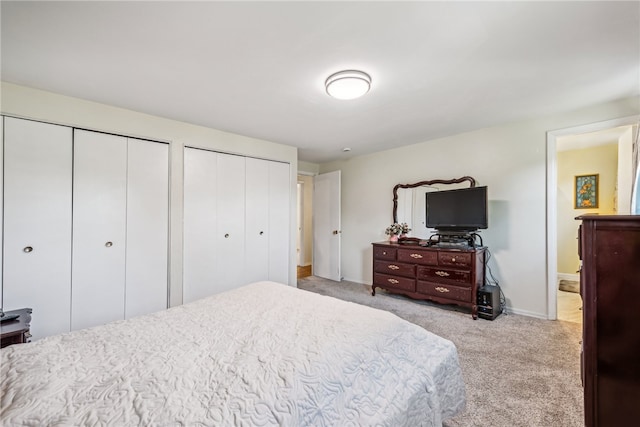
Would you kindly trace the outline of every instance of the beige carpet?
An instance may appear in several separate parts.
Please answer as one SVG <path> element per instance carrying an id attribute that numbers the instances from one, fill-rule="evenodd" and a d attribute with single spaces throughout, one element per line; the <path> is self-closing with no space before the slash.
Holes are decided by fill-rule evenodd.
<path id="1" fill-rule="evenodd" d="M 583 426 L 583 397 L 579 369 L 581 330 L 580 324 L 559 321 L 549 321 L 511 314 L 501 315 L 494 321 L 472 319 L 469 313 L 460 309 L 413 300 L 377 289 L 375 297 L 371 296 L 370 286 L 346 281 L 336 282 L 312 276 L 297 280 L 299 288 L 389 311 L 407 320 L 454 342 L 457 347 L 467 389 L 467 411 L 445 422 L 444 427 L 470 427 L 483 426 L 506 427 L 564 427 Z"/>

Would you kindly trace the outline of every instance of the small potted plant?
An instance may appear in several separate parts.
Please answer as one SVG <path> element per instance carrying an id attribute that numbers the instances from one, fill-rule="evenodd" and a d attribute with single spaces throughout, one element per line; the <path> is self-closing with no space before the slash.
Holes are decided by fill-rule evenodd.
<path id="1" fill-rule="evenodd" d="M 411 229 L 409 227 L 407 223 L 394 223 L 385 229 L 385 234 L 390 236 L 388 241 L 394 242 L 398 242 L 398 236 L 403 236 L 408 233 Z"/>

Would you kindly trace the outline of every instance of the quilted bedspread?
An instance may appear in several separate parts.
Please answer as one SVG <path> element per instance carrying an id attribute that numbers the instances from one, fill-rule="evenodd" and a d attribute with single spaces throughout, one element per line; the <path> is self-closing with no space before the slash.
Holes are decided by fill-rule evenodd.
<path id="1" fill-rule="evenodd" d="M 203 426 L 404 426 L 436 426 L 465 408 L 465 392 L 455 346 L 451 342 L 386 312 L 270 282 L 261 282 L 153 314 L 47 338 L 28 344 L 13 345 L 1 350 L 0 420 L 4 426 L 24 425 Z"/>

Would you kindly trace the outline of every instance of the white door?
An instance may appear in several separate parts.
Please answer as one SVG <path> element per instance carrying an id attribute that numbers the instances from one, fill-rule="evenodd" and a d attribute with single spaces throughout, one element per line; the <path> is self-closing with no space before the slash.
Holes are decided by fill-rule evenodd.
<path id="1" fill-rule="evenodd" d="M 126 243 L 125 318 L 136 316 L 166 309 L 168 298 L 168 220 L 169 198 L 169 145 L 167 144 L 128 138 Z"/>
<path id="2" fill-rule="evenodd" d="M 0 117 L 0 188 L 4 195 L 4 183 L 3 185 L 4 169 L 3 167 L 4 163 L 4 159 L 3 155 L 4 149 L 4 117 Z M 4 224 L 3 207 L 3 197 L 4 196 L 0 195 L 0 242 L 4 242 L 4 235 L 3 228 L 2 224 Z M 4 272 L 2 262 L 0 262 L 0 308 L 4 307 L 3 306 L 3 300 L 2 291 L 3 287 L 2 283 Z"/>
<path id="3" fill-rule="evenodd" d="M 103 324 L 115 320 L 124 319 L 126 232 L 126 216 L 127 138 L 108 134 L 78 130 L 74 131 L 73 230 L 72 307 L 72 330 Z"/>
<path id="4" fill-rule="evenodd" d="M 272 234 L 269 228 L 269 211 L 270 207 L 269 188 L 269 171 L 271 162 L 264 160 L 252 158 L 246 158 L 246 234 L 245 279 L 247 283 L 269 279 L 269 240 Z"/>
<path id="5" fill-rule="evenodd" d="M 217 255 L 214 260 L 216 271 L 216 280 L 215 287 L 217 292 L 236 288 L 247 283 L 244 276 L 245 257 L 245 157 L 219 153 L 217 160 L 217 214 L 218 221 L 217 234 L 213 242 L 217 245 Z"/>
<path id="6" fill-rule="evenodd" d="M 290 167 L 289 163 L 273 162 L 269 162 L 269 228 L 269 280 L 285 284 L 289 284 L 290 248 L 290 192 L 291 186 Z"/>
<path id="7" fill-rule="evenodd" d="M 336 281 L 341 281 L 340 251 L 341 247 L 340 204 L 340 186 L 341 170 L 314 176 L 313 225 L 313 267 L 314 275 Z"/>
<path id="8" fill-rule="evenodd" d="M 216 194 L 217 186 L 217 153 L 193 148 L 184 148 L 184 178 L 183 255 L 183 302 L 187 303 L 216 293 L 216 279 L 215 260 L 218 254 L 216 243 L 217 229 L 217 205 L 218 199 Z"/>
<path id="9" fill-rule="evenodd" d="M 34 339 L 69 331 L 70 327 L 72 182 L 72 128 L 13 118 L 5 118 L 4 129 L 4 210 L 3 275 L 3 309 L 8 310 L 28 307 L 33 309 L 31 332 Z"/>

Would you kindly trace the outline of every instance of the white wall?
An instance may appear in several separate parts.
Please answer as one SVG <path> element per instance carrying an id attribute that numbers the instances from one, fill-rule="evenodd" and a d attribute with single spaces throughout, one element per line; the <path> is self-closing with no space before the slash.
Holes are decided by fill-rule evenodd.
<path id="1" fill-rule="evenodd" d="M 557 152 L 557 269 L 558 275 L 567 276 L 576 275 L 579 268 L 578 245 L 578 229 L 580 222 L 574 219 L 579 215 L 588 214 L 612 214 L 616 212 L 615 200 L 621 196 L 616 196 L 616 184 L 618 177 L 618 141 L 614 139 L 611 143 L 582 149 L 562 151 Z M 599 174 L 598 197 L 598 208 L 582 209 L 575 209 L 575 196 L 574 191 L 576 175 L 587 175 L 590 174 Z"/>
<path id="2" fill-rule="evenodd" d="M 321 173 L 342 169 L 342 272 L 346 280 L 372 284 L 372 255 L 371 242 L 385 240 L 384 230 L 392 221 L 392 190 L 395 184 L 440 178 L 453 178 L 469 175 L 475 178 L 479 185 L 487 185 L 489 192 L 489 229 L 480 232 L 492 255 L 489 266 L 503 289 L 509 309 L 513 312 L 546 318 L 548 314 L 546 272 L 546 132 L 640 113 L 640 98 L 634 97 L 556 116 L 548 117 L 465 133 L 396 149 L 320 165 Z"/>
<path id="3" fill-rule="evenodd" d="M 631 197 L 633 189 L 634 172 L 632 155 L 633 151 L 633 137 L 634 131 L 633 126 L 629 126 L 623 135 L 621 135 L 618 141 L 618 163 L 617 168 L 618 172 L 617 189 L 617 202 L 616 211 L 621 214 L 629 214 L 631 211 Z"/>
<path id="4" fill-rule="evenodd" d="M 136 137 L 162 141 L 170 143 L 171 170 L 170 197 L 170 306 L 182 304 L 182 286 L 183 150 L 184 146 L 196 147 L 290 163 L 291 198 L 290 215 L 291 220 L 290 235 L 290 263 L 289 284 L 296 284 L 296 220 L 297 148 L 224 132 L 190 124 L 78 99 L 2 82 L 0 89 L 2 96 L 2 114 Z"/>

